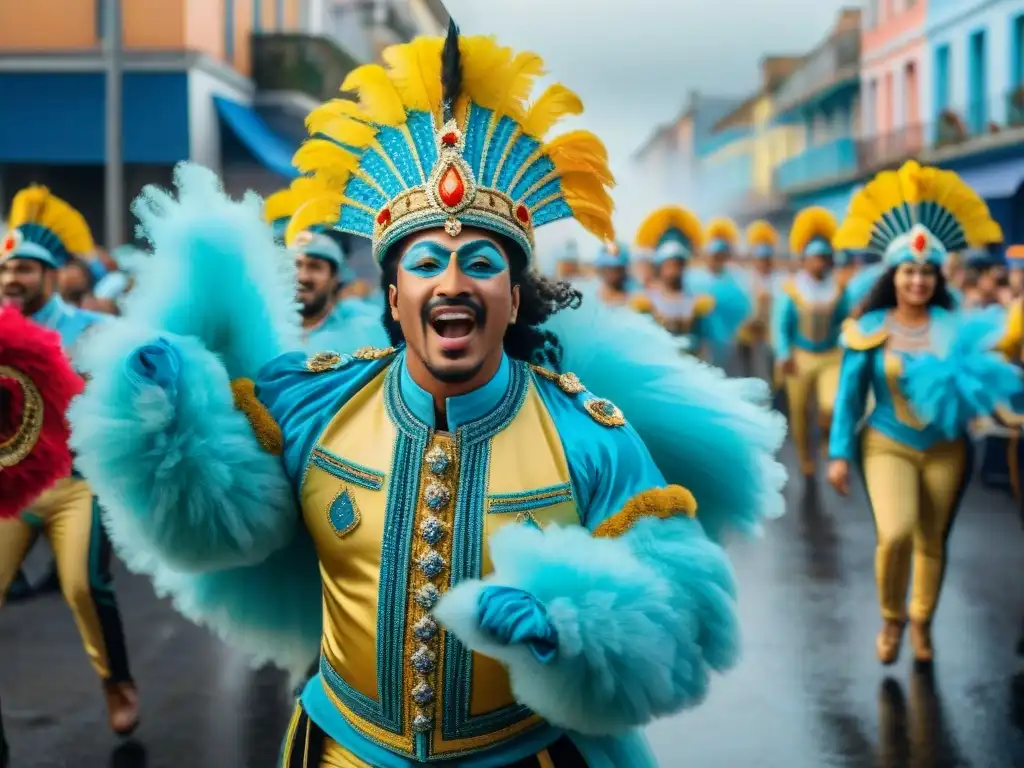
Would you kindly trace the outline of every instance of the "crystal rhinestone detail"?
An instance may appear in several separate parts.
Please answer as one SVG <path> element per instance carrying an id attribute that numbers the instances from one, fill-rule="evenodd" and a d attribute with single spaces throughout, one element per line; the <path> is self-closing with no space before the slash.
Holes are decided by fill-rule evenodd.
<path id="1" fill-rule="evenodd" d="M 458 144 L 458 135 L 453 131 L 447 131 L 441 138 L 441 142 L 446 146 L 453 147 Z"/>
<path id="2" fill-rule="evenodd" d="M 413 630 L 416 638 L 422 642 L 428 642 L 432 640 L 436 637 L 438 631 L 438 627 L 434 619 L 429 616 L 424 616 L 415 623 Z"/>
<path id="3" fill-rule="evenodd" d="M 530 220 L 530 216 L 529 211 L 526 206 L 521 204 L 522 205 L 517 206 L 515 213 L 518 220 L 523 224 L 528 224 Z"/>
<path id="4" fill-rule="evenodd" d="M 429 516 L 421 522 L 419 531 L 421 536 L 428 544 L 435 545 L 444 537 L 445 531 L 445 527 L 442 521 L 438 518 L 434 516 Z"/>
<path id="5" fill-rule="evenodd" d="M 418 605 L 425 610 L 431 610 L 436 604 L 440 597 L 440 592 L 436 586 L 432 584 L 426 584 L 418 589 L 415 596 L 415 600 Z"/>
<path id="6" fill-rule="evenodd" d="M 392 220 L 391 210 L 385 206 L 378 214 L 376 218 L 377 224 L 383 227 L 388 226 Z"/>
<path id="7" fill-rule="evenodd" d="M 445 485 L 435 482 L 431 482 L 427 487 L 425 491 L 425 498 L 428 508 L 435 512 L 443 509 L 448 506 L 451 499 L 451 495 L 450 491 Z"/>
<path id="8" fill-rule="evenodd" d="M 424 645 L 420 645 L 412 655 L 410 660 L 413 668 L 421 674 L 426 675 L 432 673 L 436 666 L 436 654 Z"/>
<path id="9" fill-rule="evenodd" d="M 412 727 L 417 732 L 422 733 L 431 731 L 433 727 L 433 719 L 429 716 L 423 713 L 417 713 L 412 720 Z"/>
<path id="10" fill-rule="evenodd" d="M 446 472 L 450 465 L 450 457 L 440 445 L 436 445 L 425 455 L 424 459 L 429 470 L 432 474 L 440 476 Z"/>
<path id="11" fill-rule="evenodd" d="M 421 706 L 425 706 L 434 700 L 435 692 L 430 684 L 421 681 L 413 688 L 411 694 L 414 702 Z"/>
<path id="12" fill-rule="evenodd" d="M 442 203 L 450 208 L 455 208 L 461 203 L 465 195 L 465 184 L 458 170 L 453 165 L 444 172 L 438 185 L 438 195 Z"/>
<path id="13" fill-rule="evenodd" d="M 435 578 L 443 572 L 446 566 L 446 561 L 440 554 L 432 550 L 418 559 L 418 565 L 421 571 L 429 578 Z"/>

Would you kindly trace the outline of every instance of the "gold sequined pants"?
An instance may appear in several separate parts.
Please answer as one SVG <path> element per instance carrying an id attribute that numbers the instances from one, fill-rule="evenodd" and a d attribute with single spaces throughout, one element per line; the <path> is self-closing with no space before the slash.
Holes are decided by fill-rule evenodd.
<path id="1" fill-rule="evenodd" d="M 37 535 L 41 532 L 46 536 L 53 551 L 63 595 L 71 610 L 87 654 L 96 673 L 105 681 L 124 682 L 130 681 L 123 629 L 112 586 L 109 568 L 111 551 L 91 489 L 83 479 L 70 477 L 62 480 L 38 498 L 36 503 L 18 519 L 0 522 L 0 605 Z"/>
<path id="2" fill-rule="evenodd" d="M 877 540 L 875 567 L 879 601 L 883 618 L 901 621 L 907 618 L 906 597 L 913 567 L 913 579 L 909 615 L 913 621 L 930 622 L 937 605 L 946 564 L 946 543 L 969 471 L 969 452 L 966 439 L 937 444 L 926 451 L 920 451 L 892 440 L 876 430 L 868 428 L 864 432 L 861 445 L 863 474 L 876 524 Z"/>
<path id="3" fill-rule="evenodd" d="M 810 413 L 813 396 L 823 430 L 827 431 L 830 424 L 839 381 L 841 350 L 836 349 L 818 353 L 795 348 L 792 353 L 796 368 L 796 374 L 785 378 L 790 427 L 797 455 L 802 468 L 813 466 L 813 449 L 811 445 Z"/>

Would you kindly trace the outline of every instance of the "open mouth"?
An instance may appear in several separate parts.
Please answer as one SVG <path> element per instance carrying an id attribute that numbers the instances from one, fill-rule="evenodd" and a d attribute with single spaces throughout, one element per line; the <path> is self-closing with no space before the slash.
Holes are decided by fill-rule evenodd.
<path id="1" fill-rule="evenodd" d="M 476 319 L 473 313 L 465 309 L 445 308 L 440 308 L 431 313 L 430 325 L 436 334 L 443 339 L 452 340 L 465 339 L 471 335 L 476 326 Z"/>

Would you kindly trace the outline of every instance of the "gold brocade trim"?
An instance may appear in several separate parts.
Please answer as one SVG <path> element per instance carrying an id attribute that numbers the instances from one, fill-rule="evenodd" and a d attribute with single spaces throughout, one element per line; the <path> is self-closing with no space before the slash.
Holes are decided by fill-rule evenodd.
<path id="1" fill-rule="evenodd" d="M 842 342 L 845 347 L 857 351 L 866 351 L 881 346 L 888 338 L 888 329 L 883 325 L 879 330 L 866 334 L 860 327 L 858 320 L 853 318 L 849 318 L 842 323 Z"/>
<path id="2" fill-rule="evenodd" d="M 626 421 L 623 412 L 609 400 L 600 398 L 593 398 L 588 400 L 584 403 L 584 407 L 587 412 L 594 420 L 603 425 L 609 427 L 620 427 L 625 425 Z"/>
<path id="3" fill-rule="evenodd" d="M 655 308 L 653 303 L 649 297 L 641 293 L 637 293 L 630 298 L 628 303 L 630 308 L 637 312 L 645 314 L 652 314 Z"/>
<path id="4" fill-rule="evenodd" d="M 903 373 L 903 360 L 898 354 L 886 353 L 884 360 L 884 372 L 887 385 L 893 405 L 893 409 L 897 420 L 906 426 L 916 430 L 921 430 L 926 426 L 914 412 L 909 402 L 903 393 L 901 386 L 901 381 Z"/>
<path id="5" fill-rule="evenodd" d="M 373 723 L 362 718 L 345 705 L 321 676 L 320 685 L 333 705 L 349 724 L 364 736 L 378 745 L 406 755 L 415 754 L 415 742 L 414 735 L 408 731 L 404 734 L 395 734 Z"/>
<path id="6" fill-rule="evenodd" d="M 594 537 L 611 538 L 621 536 L 629 530 L 640 520 L 647 517 L 664 519 L 680 515 L 691 518 L 696 517 L 697 503 L 692 493 L 682 486 L 672 485 L 663 488 L 657 488 L 644 491 L 632 497 L 622 509 L 601 523 L 594 531 Z"/>
<path id="7" fill-rule="evenodd" d="M 265 451 L 272 455 L 280 455 L 283 451 L 283 435 L 280 428 L 269 411 L 256 396 L 254 382 L 247 378 L 240 378 L 232 381 L 231 386 L 235 407 L 245 415 L 258 442 Z"/>
<path id="8" fill-rule="evenodd" d="M 343 362 L 343 356 L 339 353 L 332 351 L 323 351 L 315 354 L 308 358 L 305 364 L 306 369 L 313 373 L 322 373 L 339 367 Z"/>
<path id="9" fill-rule="evenodd" d="M 571 372 L 560 374 L 540 366 L 532 365 L 531 367 L 537 375 L 555 383 L 565 394 L 575 395 L 586 391 L 585 387 L 580 380 L 577 375 Z"/>
<path id="10" fill-rule="evenodd" d="M 396 347 L 379 348 L 367 346 L 356 350 L 352 356 L 356 359 L 366 361 L 374 361 L 383 359 L 396 353 Z"/>
<path id="11" fill-rule="evenodd" d="M 23 395 L 22 409 L 20 422 L 12 436 L 0 444 L 0 469 L 12 467 L 24 460 L 36 446 L 43 430 L 44 402 L 40 391 L 29 377 L 20 371 L 8 366 L 0 365 L 0 378 L 12 379 L 21 388 Z"/>

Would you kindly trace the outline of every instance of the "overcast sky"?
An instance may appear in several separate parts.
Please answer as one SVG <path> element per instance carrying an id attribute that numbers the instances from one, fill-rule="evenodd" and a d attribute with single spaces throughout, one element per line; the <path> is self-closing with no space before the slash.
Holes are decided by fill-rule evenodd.
<path id="1" fill-rule="evenodd" d="M 746 0 L 523 0 L 443 0 L 464 34 L 494 34 L 505 46 L 535 51 L 544 58 L 551 76 L 579 93 L 587 110 L 581 118 L 562 124 L 564 128 L 587 127 L 607 143 L 620 184 L 615 196 L 619 215 L 615 223 L 627 242 L 645 209 L 667 201 L 653 199 L 628 172 L 628 157 L 658 125 L 679 114 L 692 88 L 708 94 L 746 96 L 758 86 L 760 57 L 767 54 L 801 54 L 813 48 L 829 30 L 841 6 L 857 5 L 856 0 L 774 0 L 763 2 Z M 538 242 L 549 246 L 575 233 L 570 229 L 553 224 Z M 581 236 L 581 253 L 591 252 L 597 243 Z"/>

